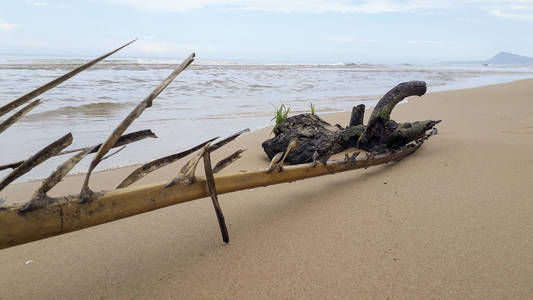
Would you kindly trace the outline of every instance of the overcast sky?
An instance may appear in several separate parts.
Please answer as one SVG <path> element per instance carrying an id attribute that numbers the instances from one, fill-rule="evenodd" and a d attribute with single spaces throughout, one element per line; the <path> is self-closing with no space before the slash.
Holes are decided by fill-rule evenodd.
<path id="1" fill-rule="evenodd" d="M 533 57 L 533 0 L 469 0 L 405 0 L 401 1 L 371 0 L 367 1 L 319 0 L 175 0 L 81 0 L 77 1 L 55 0 L 0 0 L 0 54 L 95 56 L 135 38 L 140 39 L 116 57 L 168 57 L 181 59 L 195 50 L 199 59 L 210 60 L 329 63 L 339 62 L 374 63 L 418 63 L 448 61 L 486 59 L 501 51 L 508 51 Z"/>

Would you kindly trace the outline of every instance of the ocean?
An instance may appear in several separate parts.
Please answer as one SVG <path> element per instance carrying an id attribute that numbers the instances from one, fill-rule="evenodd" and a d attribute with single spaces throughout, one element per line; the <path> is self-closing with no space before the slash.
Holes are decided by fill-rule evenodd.
<path id="1" fill-rule="evenodd" d="M 245 128 L 256 129 L 272 124 L 274 107 L 284 104 L 290 107 L 291 114 L 309 112 L 312 102 L 318 114 L 346 111 L 361 103 L 371 107 L 386 92 L 400 82 L 411 80 L 427 81 L 429 92 L 466 88 L 506 82 L 533 77 L 533 67 L 515 67 L 435 64 L 430 65 L 328 64 L 302 64 L 226 63 L 197 60 L 174 81 L 132 125 L 127 132 L 151 128 L 158 137 L 130 144 L 125 150 L 102 162 L 96 170 L 113 168 L 143 162 L 180 151 L 215 136 L 223 137 Z M 0 165 L 25 159 L 53 141 L 69 132 L 73 133 L 74 141 L 70 149 L 102 143 L 124 117 L 164 79 L 180 61 L 159 59 L 107 59 L 39 97 L 44 102 L 1 135 Z M 7 103 L 88 61 L 75 58 L 47 58 L 0 56 L 0 106 Z M 51 159 L 24 176 L 19 181 L 46 177 L 62 162 L 67 159 L 67 155 Z M 86 171 L 93 156 L 89 155 L 72 172 L 77 173 Z M 10 170 L 0 171 L 0 176 L 5 176 Z"/>

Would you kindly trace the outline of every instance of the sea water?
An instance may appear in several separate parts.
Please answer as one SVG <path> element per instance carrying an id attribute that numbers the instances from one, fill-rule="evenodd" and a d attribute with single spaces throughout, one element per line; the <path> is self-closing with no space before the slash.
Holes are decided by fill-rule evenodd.
<path id="1" fill-rule="evenodd" d="M 155 100 L 152 107 L 147 109 L 126 132 L 152 128 L 159 138 L 145 140 L 131 144 L 122 152 L 102 162 L 97 169 L 105 169 L 145 162 L 158 157 L 175 153 L 215 136 L 226 136 L 245 128 L 256 129 L 272 124 L 274 107 L 284 104 L 289 107 L 291 114 L 309 112 L 312 102 L 318 114 L 351 110 L 353 106 L 360 104 L 371 106 L 386 92 L 400 82 L 411 80 L 427 81 L 429 92 L 472 87 L 533 77 L 533 68 L 527 67 L 478 66 L 437 64 L 433 65 L 319 64 L 304 64 L 218 63 L 198 60 L 178 76 Z M 102 143 L 127 114 L 170 74 L 179 61 L 151 59 L 107 59 L 40 96 L 42 103 L 0 136 L 0 165 L 25 159 L 68 132 L 73 133 L 74 141 L 70 149 Z M 0 57 L 0 106 L 7 103 L 88 61 L 80 59 L 56 58 L 15 57 Z M 67 156 L 60 156 L 44 163 L 25 176 L 21 180 L 47 177 Z M 88 156 L 72 172 L 86 171 L 92 156 Z M 0 171 L 0 176 L 5 176 L 9 171 Z"/>

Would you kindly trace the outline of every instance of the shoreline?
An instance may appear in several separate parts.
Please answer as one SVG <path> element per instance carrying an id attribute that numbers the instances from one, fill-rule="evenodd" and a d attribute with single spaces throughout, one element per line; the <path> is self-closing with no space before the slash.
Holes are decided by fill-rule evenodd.
<path id="1" fill-rule="evenodd" d="M 272 109 L 270 104 L 290 106 L 293 112 L 309 111 L 309 102 L 313 103 L 320 114 L 332 112 L 347 111 L 361 102 L 370 106 L 392 87 L 406 79 L 425 79 L 430 92 L 466 88 L 533 76 L 533 70 L 521 68 L 445 66 L 381 65 L 366 68 L 349 66 L 342 68 L 285 67 L 269 66 L 259 68 L 247 66 L 236 68 L 229 66 L 198 66 L 185 73 L 158 98 L 153 107 L 131 126 L 132 131 L 150 128 L 160 137 L 157 141 L 147 140 L 128 147 L 120 154 L 100 164 L 98 169 L 111 169 L 143 162 L 166 155 L 217 135 L 225 136 L 244 128 L 256 129 L 269 125 Z M 2 154 L 2 162 L 23 160 L 55 139 L 70 131 L 75 138 L 71 147 L 80 147 L 100 143 L 139 100 L 136 95 L 144 95 L 169 72 L 165 69 L 153 69 L 149 66 L 140 66 L 133 70 L 126 68 L 109 70 L 104 68 L 92 69 L 51 91 L 45 97 L 46 105 L 41 105 L 2 135 L 4 143 L 18 146 L 5 149 Z M 0 70 L 0 75 L 4 80 L 0 87 L 0 98 L 8 99 L 24 93 L 64 72 L 53 67 L 38 72 L 27 70 L 15 71 L 7 69 Z M 17 182 L 22 182 L 46 177 L 60 163 L 62 159 L 50 159 Z M 89 168 L 86 158 L 72 172 L 79 173 Z M 0 176 L 5 176 L 9 172 L 1 171 Z M 180 132 L 190 132 L 195 134 L 184 135 Z"/>

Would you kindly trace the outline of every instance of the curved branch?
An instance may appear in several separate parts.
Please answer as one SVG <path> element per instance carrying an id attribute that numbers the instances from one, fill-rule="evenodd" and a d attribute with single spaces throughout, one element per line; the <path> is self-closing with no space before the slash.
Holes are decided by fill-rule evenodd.
<path id="1" fill-rule="evenodd" d="M 416 95 L 421 96 L 425 93 L 427 89 L 425 81 L 410 81 L 408 82 L 400 83 L 384 95 L 379 101 L 375 107 L 370 117 L 369 121 L 365 130 L 357 142 L 357 148 L 361 143 L 368 144 L 376 136 L 383 136 L 386 124 L 390 119 L 390 115 L 395 106 L 401 101 L 407 97 Z"/>

